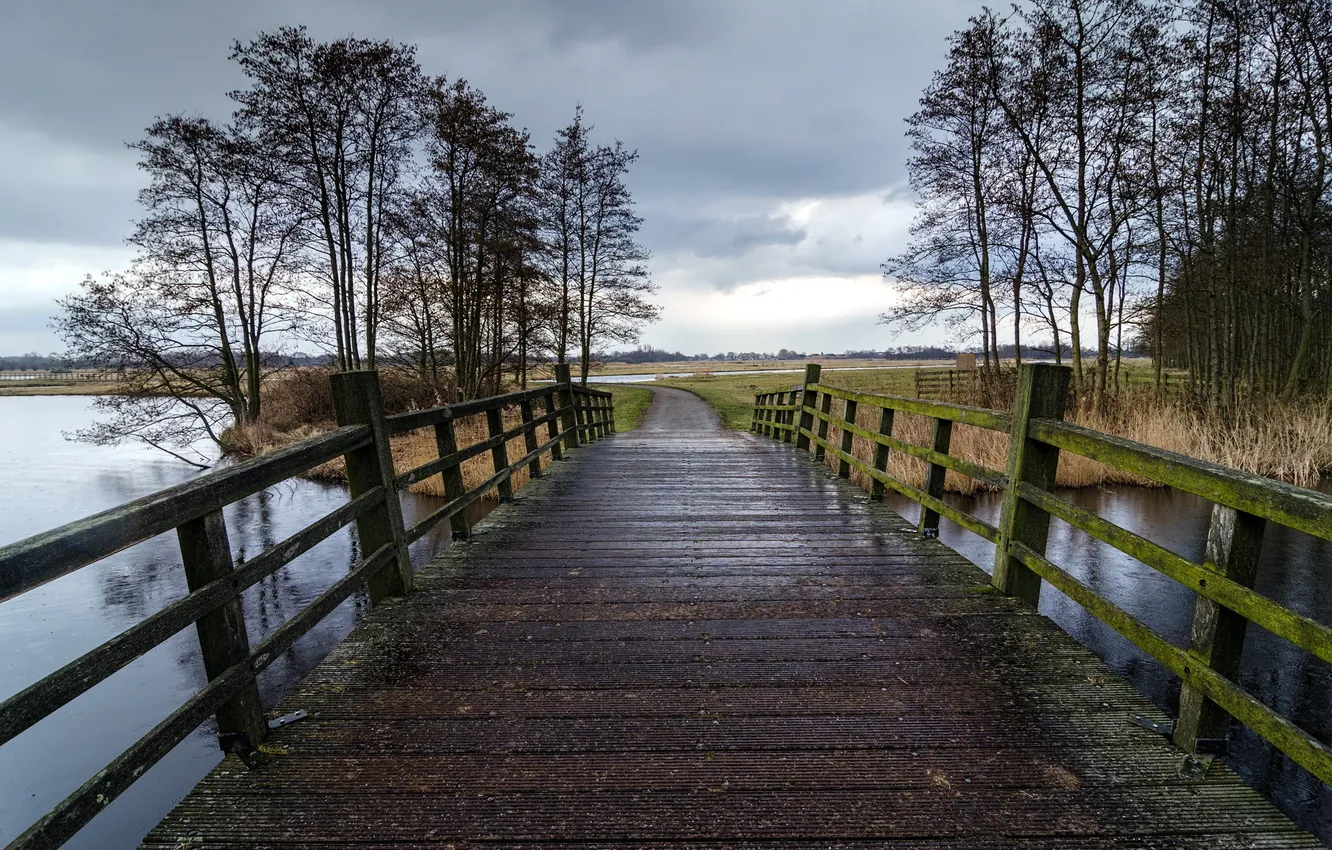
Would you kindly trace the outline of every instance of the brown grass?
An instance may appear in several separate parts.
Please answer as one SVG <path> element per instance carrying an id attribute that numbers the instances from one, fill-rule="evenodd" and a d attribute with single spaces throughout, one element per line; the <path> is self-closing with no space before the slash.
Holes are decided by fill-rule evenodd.
<path id="1" fill-rule="evenodd" d="M 301 369 L 283 373 L 265 385 L 263 414 L 259 422 L 228 428 L 223 437 L 225 450 L 246 457 L 257 457 L 336 427 L 328 370 Z M 386 409 L 391 413 L 435 407 L 441 394 L 451 394 L 451 388 L 437 389 L 419 381 L 412 372 L 380 369 L 380 383 Z M 395 471 L 403 473 L 439 458 L 433 430 L 428 427 L 392 438 L 391 443 Z M 489 436 L 484 413 L 455 420 L 455 435 L 460 450 L 483 440 Z M 462 468 L 465 488 L 472 489 L 494 474 L 490 451 L 464 461 Z M 305 477 L 319 480 L 346 481 L 344 461 L 340 457 L 309 470 Z M 441 497 L 445 495 L 441 474 L 412 485 L 408 492 Z M 508 457 L 512 461 L 528 453 L 522 436 L 507 442 Z M 521 422 L 521 410 L 516 406 L 503 411 L 504 428 L 512 428 Z M 514 473 L 510 480 L 515 491 L 528 484 L 529 474 L 526 466 Z M 548 451 L 541 458 L 543 468 L 552 462 Z M 493 490 L 486 498 L 498 498 Z"/>
<path id="2" fill-rule="evenodd" d="M 1332 468 L 1332 407 L 1312 402 L 1289 404 L 1268 403 L 1253 406 L 1230 422 L 1175 401 L 1158 399 L 1152 392 L 1128 392 L 1121 394 L 1106 412 L 1079 411 L 1069 418 L 1078 425 L 1171 451 L 1305 487 L 1317 486 L 1321 473 Z M 950 450 L 953 455 L 1001 472 L 1005 469 L 1009 436 L 965 425 L 954 425 Z M 1058 486 L 1080 487 L 1122 483 L 1152 486 L 1154 482 L 1065 451 L 1061 456 L 1057 481 Z M 925 447 L 931 443 L 931 419 L 897 412 L 894 422 L 894 437 Z M 922 486 L 925 463 L 893 451 L 889 463 L 889 473 L 912 486 Z M 970 495 L 988 486 L 952 471 L 947 474 L 946 490 Z M 870 430 L 877 430 L 879 411 L 862 405 L 856 424 Z M 853 455 L 869 464 L 873 459 L 873 445 L 861 438 L 853 439 Z M 868 477 L 852 469 L 852 480 L 867 488 Z M 829 437 L 833 445 L 840 444 L 841 430 L 830 426 Z"/>

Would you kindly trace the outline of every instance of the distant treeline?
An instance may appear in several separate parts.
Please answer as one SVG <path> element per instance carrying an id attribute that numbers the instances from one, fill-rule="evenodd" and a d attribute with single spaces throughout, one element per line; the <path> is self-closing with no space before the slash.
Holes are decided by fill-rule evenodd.
<path id="1" fill-rule="evenodd" d="M 972 351 L 979 354 L 979 349 L 959 349 L 937 346 L 900 346 L 879 350 L 848 350 L 840 354 L 824 352 L 804 352 L 783 348 L 776 351 L 732 351 L 689 355 L 682 352 L 657 349 L 649 345 L 629 351 L 617 351 L 596 355 L 603 362 L 617 362 L 630 364 L 699 361 L 741 361 L 822 359 L 942 360 L 955 358 L 958 353 Z M 1023 357 L 1039 358 L 1054 355 L 1053 343 L 1022 345 Z M 1008 344 L 999 347 L 999 356 L 1005 359 L 1013 359 L 1015 346 Z M 1060 346 L 1063 358 L 1071 355 L 1071 348 L 1066 344 Z M 1094 350 L 1083 353 L 1094 355 Z"/>
<path id="2" fill-rule="evenodd" d="M 0 371 L 45 371 L 71 368 L 71 363 L 64 358 L 53 355 L 43 355 L 33 352 L 15 356 L 0 356 Z"/>

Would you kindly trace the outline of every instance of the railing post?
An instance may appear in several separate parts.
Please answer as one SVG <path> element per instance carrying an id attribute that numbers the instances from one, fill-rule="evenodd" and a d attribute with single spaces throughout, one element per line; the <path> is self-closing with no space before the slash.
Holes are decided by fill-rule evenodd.
<path id="1" fill-rule="evenodd" d="M 438 455 L 442 457 L 447 457 L 458 452 L 455 424 L 450 411 L 442 421 L 434 426 Z M 450 501 L 462 497 L 466 491 L 461 465 L 455 465 L 441 472 L 444 488 L 445 498 Z M 459 510 L 449 518 L 453 540 L 466 540 L 470 536 L 471 526 L 465 510 Z"/>
<path id="2" fill-rule="evenodd" d="M 536 428 L 533 424 L 534 416 L 532 403 L 530 399 L 526 399 L 520 403 L 521 416 L 524 427 L 524 441 L 526 452 L 532 454 L 537 451 L 538 443 Z M 541 477 L 540 457 L 535 455 L 529 465 L 529 474 L 530 478 L 536 479 Z"/>
<path id="3" fill-rule="evenodd" d="M 825 445 L 828 435 L 829 425 L 828 418 L 831 413 L 832 396 L 826 392 L 820 395 L 820 412 L 826 417 L 819 420 L 817 432 L 819 438 L 822 442 L 818 443 L 815 452 L 815 460 L 823 460 L 826 452 Z"/>
<path id="4" fill-rule="evenodd" d="M 1049 525 L 1049 514 L 1019 498 L 1018 486 L 1024 482 L 1045 490 L 1053 490 L 1060 450 L 1028 438 L 1029 424 L 1032 419 L 1062 419 L 1067 405 L 1071 368 L 1046 364 L 1024 364 L 1020 373 L 1018 388 L 1013 411 L 1007 467 L 1008 486 L 1003 496 L 992 584 L 1003 593 L 1016 596 L 1036 607 L 1039 601 L 1041 578 L 1008 553 L 1010 543 L 1021 542 L 1039 554 L 1044 554 Z"/>
<path id="5" fill-rule="evenodd" d="M 858 403 L 847 398 L 844 402 L 843 422 L 855 426 L 858 413 Z M 851 455 L 854 444 L 854 434 L 843 426 L 841 430 L 840 450 L 847 455 Z M 839 458 L 837 473 L 840 478 L 850 478 L 850 463 L 844 458 Z"/>
<path id="6" fill-rule="evenodd" d="M 492 438 L 500 437 L 505 432 L 502 407 L 486 411 L 488 436 Z M 503 472 L 509 465 L 507 454 L 507 440 L 501 439 L 498 444 L 491 449 L 493 471 L 497 474 Z M 506 478 L 497 485 L 500 503 L 510 502 L 512 498 L 512 487 L 511 478 Z"/>
<path id="7" fill-rule="evenodd" d="M 798 412 L 796 445 L 798 449 L 808 450 L 810 445 L 810 439 L 803 431 L 812 431 L 814 418 L 811 411 L 817 398 L 817 392 L 810 389 L 811 385 L 817 384 L 821 376 L 821 364 L 806 364 L 804 383 L 800 391 L 799 411 Z"/>
<path id="8" fill-rule="evenodd" d="M 931 463 L 927 463 L 923 490 L 926 494 L 938 500 L 944 496 L 947 468 Z M 932 442 L 931 446 L 932 450 L 941 454 L 947 454 L 950 448 L 953 421 L 938 418 L 934 418 L 933 423 Z M 933 539 L 939 536 L 940 515 L 935 511 L 922 506 L 918 526 L 919 533 L 924 537 Z"/>
<path id="9" fill-rule="evenodd" d="M 759 433 L 759 420 L 761 411 L 759 409 L 762 404 L 763 394 L 755 394 L 754 406 L 751 412 L 751 422 L 749 430 L 753 433 Z"/>
<path id="10" fill-rule="evenodd" d="M 345 455 L 345 463 L 351 497 L 356 497 L 377 487 L 384 488 L 384 500 L 360 516 L 356 522 L 362 557 L 368 557 L 384 545 L 393 544 L 397 557 L 370 576 L 367 583 L 371 604 L 376 605 L 386 598 L 405 595 L 411 591 L 413 577 L 405 536 L 380 388 L 378 373 L 370 370 L 337 373 L 330 378 L 337 422 L 340 426 L 369 425 L 372 437 L 371 443 Z"/>
<path id="11" fill-rule="evenodd" d="M 1265 523 L 1262 518 L 1218 504 L 1213 507 L 1207 538 L 1204 567 L 1251 589 L 1256 576 Z M 1191 631 L 1189 653 L 1200 665 L 1209 667 L 1232 681 L 1237 679 L 1247 623 L 1246 618 L 1199 594 L 1196 598 Z M 1179 718 L 1174 731 L 1174 744 L 1189 752 L 1200 751 L 1218 753 L 1224 749 L 1228 717 L 1226 712 L 1186 682 L 1181 688 Z"/>
<path id="12" fill-rule="evenodd" d="M 596 442 L 598 438 L 598 433 L 596 421 L 596 414 L 593 404 L 594 400 L 587 392 L 577 394 L 579 406 L 585 442 L 590 443 Z"/>
<path id="13" fill-rule="evenodd" d="M 547 432 L 548 440 L 556 440 L 560 435 L 560 425 L 557 414 L 559 406 L 556 392 L 552 391 L 544 396 L 545 414 L 550 417 L 547 423 Z M 559 461 L 563 459 L 563 455 L 561 442 L 556 441 L 551 444 L 550 450 L 553 461 Z"/>
<path id="14" fill-rule="evenodd" d="M 880 472 L 886 472 L 887 464 L 889 457 L 889 446 L 876 443 L 873 464 L 873 468 Z M 890 408 L 884 407 L 881 411 L 878 433 L 883 436 L 891 436 L 893 427 L 894 411 Z M 885 484 L 877 479 L 871 479 L 870 501 L 883 501 L 885 492 Z"/>
<path id="15" fill-rule="evenodd" d="M 233 562 L 223 515 L 219 509 L 187 522 L 176 528 L 188 590 L 194 592 L 216 580 L 225 578 L 233 571 Z M 243 613 L 242 598 L 238 595 L 197 619 L 196 626 L 205 672 L 211 682 L 234 665 L 245 661 L 251 652 Z M 255 680 L 252 674 L 246 684 L 219 709 L 216 715 L 221 748 L 229 751 L 235 745 L 248 749 L 258 746 L 266 737 L 267 725 Z"/>
<path id="16" fill-rule="evenodd" d="M 556 381 L 559 388 L 559 396 L 560 406 L 563 410 L 562 417 L 562 426 L 564 434 L 564 448 L 571 450 L 577 448 L 581 441 L 579 432 L 575 396 L 572 385 L 570 364 L 560 363 L 555 366 Z"/>

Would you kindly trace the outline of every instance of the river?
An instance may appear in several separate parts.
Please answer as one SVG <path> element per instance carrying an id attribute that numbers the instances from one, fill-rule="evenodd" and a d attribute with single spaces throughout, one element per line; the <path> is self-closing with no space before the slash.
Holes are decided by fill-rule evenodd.
<path id="1" fill-rule="evenodd" d="M 186 629 L 0 748 L 0 846 L 8 842 L 166 716 L 206 682 L 194 629 Z M 75 396 L 0 397 L 0 470 L 4 470 L 5 489 L 0 492 L 0 546 L 198 476 L 200 471 L 145 446 L 99 447 L 67 441 L 61 434 L 92 423 L 91 398 Z M 187 593 L 174 534 L 168 532 L 0 605 L 0 700 L 13 694 Z M 66 847 L 102 850 L 134 846 L 220 759 L 215 729 L 207 724 L 184 741 L 79 833 Z M 251 643 L 257 642 L 319 594 L 359 559 L 350 527 L 323 542 L 244 594 L 244 607 Z M 253 556 L 345 502 L 345 486 L 294 479 L 243 500 L 224 510 L 234 557 Z M 358 592 L 261 674 L 260 685 L 267 705 L 336 646 L 369 606 L 366 597 Z M 422 517 L 443 500 L 406 494 L 402 503 L 408 524 Z M 418 566 L 442 540 L 437 533 L 413 547 L 413 560 Z"/>
<path id="2" fill-rule="evenodd" d="M 189 628 L 0 748 L 0 844 L 6 843 L 174 709 L 205 682 L 194 631 Z M 66 441 L 61 434 L 92 422 L 89 397 L 0 397 L 0 463 L 8 488 L 0 493 L 0 545 L 189 479 L 200 472 L 146 447 L 97 447 Z M 186 593 L 174 536 L 168 533 L 0 605 L 0 699 L 9 696 Z M 1191 593 L 1136 561 L 1055 521 L 1048 550 L 1056 562 L 1178 644 L 1186 642 L 1192 610 Z M 220 759 L 214 729 L 204 726 L 181 744 L 67 845 L 74 848 L 131 848 Z M 1332 671 L 1320 661 L 1253 627 L 1243 658 L 1242 685 L 1324 741 L 1332 738 Z M 1075 490 L 1072 501 L 1196 561 L 1203 550 L 1209 506 L 1200 499 L 1166 489 L 1115 488 Z M 1270 526 L 1264 543 L 1258 590 L 1321 622 L 1332 622 L 1332 544 Z M 252 556 L 345 501 L 343 486 L 293 480 L 242 501 L 225 511 L 235 556 Z M 244 595 L 251 641 L 259 640 L 344 573 L 358 555 L 349 529 L 329 539 Z M 1332 793 L 1248 731 L 1233 731 L 1231 763 L 1302 826 L 1332 840 Z M 1165 669 L 1047 585 L 1040 608 L 1168 712 L 1176 709 L 1178 683 Z M 266 671 L 260 681 L 267 704 L 308 671 L 346 634 L 368 607 L 364 597 L 356 594 Z M 987 571 L 992 567 L 993 546 L 944 522 L 941 538 Z M 1000 503 L 995 495 L 948 498 L 952 503 L 993 523 Z M 429 512 L 440 500 L 411 496 L 403 499 L 408 523 Z M 438 536 L 421 541 L 412 554 L 418 566 L 443 539 Z M 888 505 L 913 518 L 915 505 L 890 501 Z"/>

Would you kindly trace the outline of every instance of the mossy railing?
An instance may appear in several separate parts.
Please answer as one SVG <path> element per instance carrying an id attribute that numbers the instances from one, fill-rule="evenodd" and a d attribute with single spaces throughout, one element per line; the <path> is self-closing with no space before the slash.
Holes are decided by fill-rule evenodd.
<path id="1" fill-rule="evenodd" d="M 919 534 L 936 537 L 941 516 L 997 545 L 992 585 L 1036 607 L 1044 580 L 1168 668 L 1181 680 L 1180 712 L 1173 731 L 1174 742 L 1188 752 L 1215 752 L 1224 745 L 1228 717 L 1234 717 L 1326 784 L 1332 784 L 1332 754 L 1328 746 L 1245 691 L 1236 681 L 1247 624 L 1252 623 L 1322 660 L 1332 663 L 1332 629 L 1252 590 L 1266 522 L 1332 541 L 1332 500 L 1330 496 L 1062 422 L 1068 394 L 1070 369 L 1032 363 L 1022 367 L 1013 412 L 855 392 L 819 383 L 820 366 L 807 365 L 804 385 L 791 391 L 756 395 L 751 430 L 813 452 L 815 459 L 834 458 L 841 478 L 855 468 L 870 479 L 872 500 L 891 490 L 920 504 Z M 1201 497 L 1213 503 L 1204 560 L 1196 563 L 1059 497 L 1055 491 L 1055 474 L 1061 452 L 1070 452 Z M 1180 648 L 1053 562 L 1044 553 L 1052 516 L 1125 553 L 1193 591 L 1196 600 L 1188 648 Z M 942 500 L 945 474 L 951 470 L 1002 491 L 1001 519 L 996 527 Z M 954 423 L 1009 434 L 1006 470 L 999 471 L 948 454 Z M 895 411 L 928 417 L 933 422 L 931 446 L 914 445 L 892 436 Z M 924 487 L 910 486 L 886 472 L 892 450 L 925 462 Z M 880 410 L 877 432 L 857 424 L 861 407 Z M 858 438 L 874 447 L 873 462 L 864 462 L 852 452 Z M 828 439 L 830 424 L 841 432 L 837 446 Z M 841 401 L 841 413 L 833 413 L 833 399 Z"/>
<path id="2" fill-rule="evenodd" d="M 339 427 L 327 433 L 0 548 L 0 601 L 10 599 L 164 532 L 176 531 L 189 593 L 0 703 L 0 746 L 193 623 L 197 630 L 208 684 L 11 843 L 8 848 L 44 848 L 60 846 L 212 715 L 216 717 L 222 747 L 250 758 L 269 730 L 257 686 L 257 675 L 357 590 L 366 587 L 371 605 L 411 592 L 413 575 L 407 546 L 447 519 L 456 539 L 470 534 L 466 509 L 496 488 L 502 501 L 511 497 L 510 477 L 523 466 L 539 478 L 541 456 L 548 451 L 556 461 L 568 450 L 614 432 L 611 394 L 574 385 L 566 365 L 556 369 L 556 382 L 530 390 L 386 417 L 376 371 L 334 374 L 332 388 Z M 341 456 L 345 461 L 350 500 L 283 541 L 238 565 L 232 555 L 222 508 Z M 362 560 L 301 610 L 252 647 L 243 614 L 241 594 L 343 528 L 355 523 Z M 434 428 L 439 458 L 400 474 L 394 470 L 389 437 L 423 428 Z M 447 502 L 415 525 L 404 527 L 399 492 L 434 475 L 442 476 Z M 458 418 L 485 414 L 488 438 L 460 449 L 454 431 Z M 468 490 L 463 486 L 462 462 L 489 451 L 495 474 Z M 515 405 L 521 409 L 521 424 L 505 430 L 502 412 Z M 510 462 L 507 443 L 522 437 L 526 454 Z"/>

